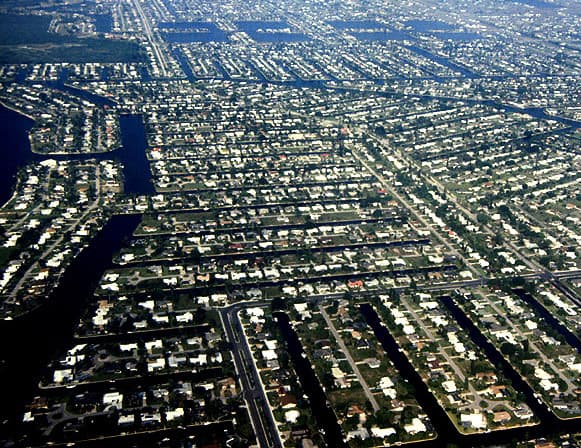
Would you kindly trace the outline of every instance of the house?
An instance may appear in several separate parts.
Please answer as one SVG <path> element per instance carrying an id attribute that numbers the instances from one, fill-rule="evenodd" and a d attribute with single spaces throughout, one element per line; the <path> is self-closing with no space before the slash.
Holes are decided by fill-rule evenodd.
<path id="1" fill-rule="evenodd" d="M 380 428 L 375 426 L 371 428 L 371 433 L 373 437 L 379 438 L 383 439 L 391 436 L 396 434 L 396 430 L 395 429 L 390 427 L 386 428 Z"/>
<path id="2" fill-rule="evenodd" d="M 527 420 L 533 417 L 534 414 L 532 412 L 527 406 L 522 405 L 513 409 L 513 412 L 516 417 L 522 420 Z"/>
<path id="3" fill-rule="evenodd" d="M 366 420 L 366 414 L 364 410 L 358 405 L 356 404 L 352 404 L 348 409 L 347 413 L 347 417 L 352 417 L 356 416 L 358 417 L 360 422 L 365 422 Z"/>
<path id="4" fill-rule="evenodd" d="M 296 397 L 294 395 L 290 394 L 287 393 L 279 397 L 280 406 L 284 409 L 290 409 L 296 407 L 297 403 Z"/>
<path id="5" fill-rule="evenodd" d="M 137 343 L 130 343 L 124 344 L 120 343 L 119 346 L 120 351 L 124 352 L 128 352 L 139 349 Z"/>
<path id="6" fill-rule="evenodd" d="M 177 419 L 183 417 L 184 413 L 184 409 L 182 408 L 177 408 L 175 409 L 166 411 L 166 420 L 168 421 L 172 421 Z"/>
<path id="7" fill-rule="evenodd" d="M 133 425 L 135 421 L 135 416 L 134 414 L 131 414 L 127 415 L 120 415 L 118 421 L 118 425 L 121 426 L 126 426 Z"/>
<path id="8" fill-rule="evenodd" d="M 505 423 L 511 420 L 511 414 L 506 411 L 495 411 L 493 415 L 493 421 L 496 423 Z"/>
<path id="9" fill-rule="evenodd" d="M 207 355 L 208 354 L 202 353 L 195 356 L 191 356 L 189 360 L 191 365 L 197 365 L 202 366 L 207 364 Z"/>
<path id="10" fill-rule="evenodd" d="M 453 393 L 457 391 L 457 388 L 455 383 L 453 380 L 450 380 L 442 382 L 442 386 L 444 390 L 448 393 Z"/>
<path id="11" fill-rule="evenodd" d="M 358 289 L 363 287 L 363 281 L 361 280 L 352 280 L 348 281 L 348 286 L 349 288 Z"/>
<path id="12" fill-rule="evenodd" d="M 70 381 L 74 378 L 73 377 L 72 369 L 64 369 L 60 370 L 55 370 L 53 374 L 53 379 L 54 383 L 61 384 L 61 383 Z"/>
<path id="13" fill-rule="evenodd" d="M 278 358 L 276 353 L 275 350 L 263 350 L 262 352 L 262 356 L 264 360 L 274 360 Z"/>
<path id="14" fill-rule="evenodd" d="M 375 369 L 380 367 L 381 363 L 377 358 L 369 358 L 362 361 L 365 363 L 372 369 Z"/>
<path id="15" fill-rule="evenodd" d="M 495 373 L 491 371 L 487 371 L 489 372 L 478 372 L 476 375 L 477 380 L 482 381 L 483 381 L 488 385 L 495 384 L 497 381 L 497 377 Z"/>
<path id="16" fill-rule="evenodd" d="M 118 409 L 122 409 L 123 396 L 124 395 L 118 392 L 108 392 L 110 393 L 105 393 L 103 397 L 102 402 L 106 407 L 106 408 L 110 407 L 114 407 Z"/>
<path id="17" fill-rule="evenodd" d="M 188 323 L 193 321 L 193 315 L 190 311 L 180 314 L 176 314 L 175 318 L 178 323 Z"/>
<path id="18" fill-rule="evenodd" d="M 187 362 L 187 358 L 185 354 L 183 353 L 179 353 L 177 354 L 171 354 L 168 358 L 168 363 L 171 368 L 175 368 L 186 363 Z"/>
<path id="19" fill-rule="evenodd" d="M 285 421 L 292 424 L 295 424 L 300 416 L 301 415 L 299 411 L 295 409 L 293 409 L 286 412 L 285 413 Z"/>
<path id="20" fill-rule="evenodd" d="M 504 392 L 506 388 L 506 386 L 502 385 L 491 385 L 487 390 L 487 391 L 492 397 L 497 398 L 501 398 L 504 396 Z"/>
<path id="21" fill-rule="evenodd" d="M 164 369 L 166 366 L 166 362 L 165 358 L 161 357 L 159 358 L 153 359 L 149 359 L 147 360 L 147 364 L 148 372 L 155 372 L 153 371 Z"/>
<path id="22" fill-rule="evenodd" d="M 487 421 L 485 415 L 476 409 L 473 413 L 467 414 L 460 414 L 460 421 L 462 425 L 468 428 L 479 429 L 487 429 Z"/>
<path id="23" fill-rule="evenodd" d="M 416 433 L 424 432 L 426 431 L 426 427 L 424 423 L 418 418 L 413 418 L 411 424 L 408 424 L 404 425 L 404 429 L 408 434 L 413 435 L 418 434 Z"/>
<path id="24" fill-rule="evenodd" d="M 145 346 L 146 350 L 151 354 L 154 349 L 162 349 L 163 347 L 163 343 L 161 339 L 156 339 L 158 340 L 154 340 L 145 342 Z"/>
<path id="25" fill-rule="evenodd" d="M 332 367 L 331 369 L 331 373 L 334 379 L 334 382 L 337 387 L 342 388 L 348 388 L 349 384 L 346 378 L 346 374 L 338 367 Z"/>
<path id="26" fill-rule="evenodd" d="M 140 417 L 141 417 L 141 421 L 143 425 L 157 424 L 161 423 L 161 415 L 158 413 L 142 413 Z"/>
<path id="27" fill-rule="evenodd" d="M 365 427 L 362 427 L 348 432 L 347 436 L 347 440 L 358 438 L 362 440 L 366 440 L 369 436 L 369 432 L 368 431 Z"/>

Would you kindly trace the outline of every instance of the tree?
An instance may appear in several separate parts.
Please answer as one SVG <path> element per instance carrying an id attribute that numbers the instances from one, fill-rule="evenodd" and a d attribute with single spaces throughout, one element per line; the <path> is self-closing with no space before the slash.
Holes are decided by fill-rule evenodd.
<path id="1" fill-rule="evenodd" d="M 481 224 L 486 225 L 490 222 L 490 218 L 487 214 L 483 213 L 478 213 L 477 216 L 477 221 Z"/>
<path id="2" fill-rule="evenodd" d="M 506 342 L 502 344 L 500 348 L 501 352 L 507 356 L 511 357 L 515 355 L 516 351 L 516 347 L 512 344 Z"/>
<path id="3" fill-rule="evenodd" d="M 374 417 L 376 422 L 379 427 L 387 427 L 392 425 L 392 422 L 391 415 L 390 411 L 385 408 L 381 408 L 376 412 Z"/>
<path id="4" fill-rule="evenodd" d="M 273 312 L 276 311 L 283 311 L 286 309 L 286 305 L 285 300 L 279 297 L 275 297 L 271 302 L 271 309 Z"/>

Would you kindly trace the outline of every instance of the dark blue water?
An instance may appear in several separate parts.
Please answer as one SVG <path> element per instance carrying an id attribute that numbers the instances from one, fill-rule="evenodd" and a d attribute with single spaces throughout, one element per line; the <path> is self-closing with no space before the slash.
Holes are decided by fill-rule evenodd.
<path id="1" fill-rule="evenodd" d="M 5 437 L 10 438 L 19 432 L 17 421 L 21 418 L 24 405 L 31 400 L 37 388 L 38 381 L 49 361 L 60 355 L 72 342 L 74 328 L 83 310 L 104 270 L 112 266 L 112 257 L 120 248 L 123 242 L 130 237 L 140 220 L 140 215 L 114 216 L 65 271 L 58 286 L 49 298 L 47 304 L 14 321 L 0 321 L 0 337 L 2 341 L 11 340 L 11 344 L 0 344 L 0 392 L 3 396 L 0 405 L 0 446 Z M 119 117 L 123 148 L 110 153 L 100 154 L 45 156 L 32 154 L 27 134 L 33 125 L 33 120 L 4 107 L 0 107 L 0 175 L 4 179 L 0 187 L 0 198 L 3 202 L 11 196 L 17 170 L 28 163 L 49 158 L 78 160 L 95 159 L 99 160 L 117 158 L 124 164 L 125 192 L 132 194 L 145 194 L 153 192 L 148 162 L 145 155 L 146 145 L 145 130 L 141 115 L 127 115 Z"/>
<path id="2" fill-rule="evenodd" d="M 0 370 L 0 389 L 2 396 L 0 407 L 0 416 L 9 420 L 0 424 L 0 446 L 4 446 L 2 442 L 2 437 L 8 437 L 16 429 L 14 420 L 22 417 L 23 406 L 32 399 L 37 388 L 37 384 L 48 362 L 63 353 L 72 344 L 74 329 L 83 310 L 92 295 L 96 285 L 105 270 L 112 266 L 112 257 L 121 247 L 124 240 L 130 237 L 140 221 L 140 215 L 125 215 L 113 217 L 86 248 L 74 260 L 62 276 L 60 284 L 51 295 L 47 305 L 40 308 L 19 319 L 12 321 L 0 320 L 0 336 L 2 341 L 11 340 L 9 344 L 0 344 L 0 356 L 6 363 Z"/>
<path id="3" fill-rule="evenodd" d="M 100 106 L 105 106 L 112 107 L 116 105 L 116 102 L 110 99 L 83 89 L 80 89 L 67 84 L 65 86 L 66 79 L 68 76 L 68 71 L 63 70 L 63 74 L 61 76 L 61 80 L 57 83 L 56 87 L 78 97 Z"/>
<path id="4" fill-rule="evenodd" d="M 464 76 L 471 78 L 476 76 L 473 72 L 465 68 L 454 63 L 447 59 L 434 54 L 430 52 L 415 45 L 409 45 L 407 48 L 413 51 L 422 56 L 432 60 L 455 71 L 460 72 Z"/>
<path id="5" fill-rule="evenodd" d="M 171 50 L 173 55 L 179 63 L 182 70 L 185 74 L 189 81 L 192 82 L 196 80 L 196 78 L 191 68 L 187 58 L 183 53 L 180 47 L 176 47 Z"/>
<path id="6" fill-rule="evenodd" d="M 69 75 L 69 71 L 67 68 L 63 68 L 61 71 L 61 72 L 58 79 L 58 84 L 63 85 L 68 81 Z"/>
<path id="7" fill-rule="evenodd" d="M 456 442 L 459 437 L 459 433 L 453 425 L 442 408 L 441 408 L 436 399 L 430 392 L 418 373 L 404 353 L 400 349 L 397 343 L 391 334 L 383 324 L 377 313 L 370 304 L 366 303 L 360 306 L 360 310 L 363 316 L 400 374 L 414 389 L 414 396 L 424 411 L 426 411 L 435 430 L 438 434 L 438 438 Z M 443 446 L 435 442 L 431 442 L 436 446 Z"/>
<path id="8" fill-rule="evenodd" d="M 450 296 L 439 297 L 443 303 L 449 310 L 459 325 L 468 332 L 471 338 L 481 350 L 496 367 L 501 369 L 506 377 L 510 380 L 513 387 L 518 391 L 523 393 L 526 398 L 526 403 L 532 410 L 542 423 L 553 425 L 558 423 L 555 417 L 549 412 L 545 406 L 540 404 L 534 395 L 534 392 L 510 363 L 505 360 L 496 346 L 489 342 L 476 325 L 453 300 Z"/>
<path id="9" fill-rule="evenodd" d="M 151 175 L 148 161 L 146 155 L 147 144 L 145 128 L 141 115 L 122 115 L 119 119 L 121 138 L 123 148 L 115 154 L 121 160 L 124 165 L 124 191 L 128 194 L 150 194 L 155 192 L 151 179 Z"/>
<path id="10" fill-rule="evenodd" d="M 528 386 L 504 359 L 492 344 L 488 342 L 476 327 L 449 298 L 443 300 L 460 325 L 467 330 L 474 341 L 486 354 L 493 363 L 502 369 L 515 388 L 525 394 L 527 402 L 541 420 L 541 424 L 535 426 L 509 429 L 490 433 L 465 435 L 459 434 L 450 421 L 415 369 L 407 358 L 400 350 L 394 338 L 383 324 L 374 309 L 368 304 L 362 304 L 361 309 L 363 315 L 402 376 L 410 382 L 415 388 L 415 397 L 429 416 L 438 434 L 438 440 L 429 444 L 434 447 L 446 447 L 453 446 L 464 447 L 509 445 L 512 441 L 521 440 L 527 440 L 543 436 L 573 431 L 579 427 L 579 420 L 561 421 L 552 416 L 545 407 L 539 404 Z"/>
<path id="11" fill-rule="evenodd" d="M 114 159 L 118 160 L 123 164 L 124 182 L 124 191 L 129 194 L 149 194 L 154 192 L 146 151 L 147 146 L 145 129 L 141 115 L 122 115 L 119 119 L 121 134 L 122 148 L 108 153 L 92 154 L 45 156 L 31 153 L 28 133 L 33 125 L 33 120 L 0 105 L 0 175 L 3 180 L 0 184 L 0 203 L 4 204 L 13 194 L 17 172 L 22 167 L 31 162 L 37 162 L 49 158 L 58 159 L 81 160 L 94 159 L 101 160 Z"/>
<path id="12" fill-rule="evenodd" d="M 30 150 L 30 143 L 28 137 L 28 131 L 32 128 L 34 121 L 0 105 L 0 177 L 2 181 L 0 184 L 0 204 L 4 204 L 12 195 L 15 184 L 17 170 L 30 161 L 33 155 Z"/>
<path id="13" fill-rule="evenodd" d="M 523 300 L 532 306 L 547 322 L 551 327 L 555 329 L 564 337 L 568 344 L 569 344 L 576 349 L 578 353 L 581 353 L 581 341 L 578 335 L 571 331 L 564 325 L 540 302 L 523 289 L 515 289 L 514 292 Z"/>
<path id="14" fill-rule="evenodd" d="M 0 426 L 0 446 L 4 437 L 9 437 L 16 430 L 15 421 L 21 417 L 24 404 L 30 401 L 47 363 L 71 344 L 74 328 L 82 311 L 104 270 L 112 265 L 112 257 L 120 248 L 124 240 L 130 237 L 140 220 L 138 215 L 114 216 L 85 250 L 76 258 L 65 272 L 58 287 L 51 295 L 48 304 L 14 321 L 0 321 L 0 337 L 5 341 L 10 339 L 12 344 L 0 344 L 0 359 L 4 361 L 0 366 L 0 392 L 2 396 L 0 407 L 0 420 L 9 419 Z M 123 148 L 111 153 L 91 155 L 45 156 L 34 154 L 30 151 L 28 132 L 33 125 L 32 119 L 0 106 L 0 174 L 4 180 L 0 187 L 0 198 L 3 202 L 12 195 L 15 177 L 19 168 L 31 162 L 49 158 L 79 160 L 94 159 L 99 160 L 117 158 L 124 164 L 125 191 L 131 194 L 145 194 L 153 191 L 148 162 L 145 155 L 146 145 L 145 129 L 140 115 L 126 115 L 120 117 Z"/>
<path id="15" fill-rule="evenodd" d="M 558 8 L 562 6 L 553 3 L 549 3 L 541 0 L 509 0 L 515 3 L 519 3 L 540 8 L 545 8 L 547 9 Z"/>
<path id="16" fill-rule="evenodd" d="M 275 313 L 278 320 L 278 325 L 285 340 L 289 354 L 303 388 L 309 399 L 312 409 L 313 414 L 319 426 L 325 430 L 325 439 L 329 447 L 338 448 L 347 446 L 343 440 L 343 435 L 334 413 L 330 408 L 324 391 L 320 384 L 310 363 L 303 355 L 303 351 L 301 343 L 296 333 L 292 327 L 289 319 L 287 315 L 283 313 Z"/>
<path id="17" fill-rule="evenodd" d="M 103 67 L 100 74 L 100 77 L 102 81 L 109 81 L 111 71 L 109 67 Z"/>
<path id="18" fill-rule="evenodd" d="M 142 81 L 147 82 L 151 81 L 151 76 L 147 67 L 148 66 L 143 66 L 141 69 L 141 77 Z"/>

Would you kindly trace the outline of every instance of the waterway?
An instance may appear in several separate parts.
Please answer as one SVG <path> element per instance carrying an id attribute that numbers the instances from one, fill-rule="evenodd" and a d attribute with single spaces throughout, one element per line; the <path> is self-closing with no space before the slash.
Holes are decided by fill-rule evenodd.
<path id="1" fill-rule="evenodd" d="M 180 47 L 175 47 L 172 52 L 173 55 L 179 63 L 188 80 L 191 82 L 195 82 L 196 78 L 187 59 L 183 53 Z"/>
<path id="2" fill-rule="evenodd" d="M 74 330 L 82 312 L 86 307 L 103 272 L 111 266 L 113 257 L 120 249 L 125 240 L 130 238 L 140 221 L 140 215 L 113 216 L 87 247 L 74 260 L 64 273 L 59 284 L 45 305 L 26 315 L 13 321 L 0 321 L 0 359 L 0 446 L 4 437 L 9 437 L 15 429 L 15 425 L 22 417 L 24 405 L 29 402 L 37 391 L 38 382 L 45 372 L 48 363 L 62 354 L 73 342 Z M 98 159 L 118 159 L 124 164 L 124 187 L 127 194 L 147 194 L 154 191 L 150 178 L 149 164 L 145 152 L 147 145 L 144 124 L 140 115 L 125 115 L 120 117 L 121 138 L 123 147 L 112 153 L 48 156 L 31 153 L 28 133 L 33 125 L 33 120 L 0 105 L 0 174 L 4 180 L 0 185 L 0 200 L 2 204 L 12 196 L 17 172 L 22 166 L 49 158 L 75 160 Z"/>
<path id="3" fill-rule="evenodd" d="M 370 304 L 361 305 L 361 311 L 385 350 L 401 374 L 416 389 L 416 399 L 429 416 L 438 434 L 438 440 L 431 446 L 438 447 L 445 447 L 454 444 L 461 446 L 497 446 L 501 444 L 510 444 L 517 440 L 524 440 L 574 431 L 579 428 L 579 420 L 562 421 L 553 416 L 544 405 L 540 404 L 529 387 L 499 353 L 484 337 L 472 322 L 449 297 L 443 297 L 443 301 L 459 324 L 468 331 L 471 338 L 486 354 L 493 363 L 501 368 L 506 376 L 511 380 L 514 387 L 526 397 L 526 402 L 541 421 L 538 425 L 492 432 L 483 434 L 463 435 L 458 432 L 409 361 L 400 349 L 395 340 L 382 323 L 376 312 Z"/>
<path id="4" fill-rule="evenodd" d="M 483 434 L 463 435 L 458 432 L 421 379 L 417 372 L 403 353 L 392 336 L 382 323 L 378 315 L 370 304 L 362 304 L 361 310 L 368 323 L 374 331 L 376 336 L 402 375 L 416 390 L 416 399 L 429 416 L 439 436 L 437 441 L 432 445 L 442 447 L 454 444 L 460 447 L 487 446 L 492 446 L 500 444 L 509 444 L 516 440 L 527 440 L 539 437 L 574 431 L 579 427 L 579 420 L 562 421 L 553 416 L 544 405 L 540 404 L 530 388 L 504 359 L 495 347 L 489 343 L 475 326 L 449 297 L 443 297 L 443 301 L 460 325 L 468 331 L 472 339 L 486 354 L 493 363 L 501 368 L 506 376 L 511 380 L 514 387 L 526 397 L 526 402 L 541 421 L 538 425 L 492 432 Z"/>
<path id="5" fill-rule="evenodd" d="M 15 184 L 16 174 L 19 168 L 29 162 L 32 158 L 28 136 L 28 133 L 34 124 L 33 120 L 28 118 L 0 105 L 0 177 L 2 181 L 0 184 L 0 204 L 4 204 L 12 196 Z"/>
<path id="6" fill-rule="evenodd" d="M 419 98 L 429 100 L 438 100 L 470 104 L 478 104 L 493 107 L 502 110 L 510 112 L 527 114 L 535 118 L 543 120 L 552 120 L 570 126 L 572 130 L 581 129 L 581 122 L 576 120 L 564 117 L 551 115 L 547 113 L 543 108 L 521 108 L 494 100 L 479 99 L 469 98 L 451 97 L 437 95 L 421 94 L 402 94 L 390 92 L 386 92 L 371 90 L 364 90 L 341 87 L 334 87 L 334 90 L 346 92 L 365 92 L 390 98 L 405 96 L 411 98 Z M 384 82 L 378 82 L 379 85 L 386 83 Z M 466 74 L 465 77 L 472 77 Z"/>
<path id="7" fill-rule="evenodd" d="M 112 29 L 113 19 L 111 14 L 97 14 L 93 16 L 95 20 L 95 31 L 99 33 L 110 33 Z"/>
<path id="8" fill-rule="evenodd" d="M 464 67 L 452 62 L 448 59 L 437 55 L 416 45 L 408 45 L 407 48 L 428 59 L 430 59 L 450 69 L 460 73 L 464 76 L 468 78 L 474 78 L 478 76 L 474 72 Z"/>
<path id="9" fill-rule="evenodd" d="M 415 389 L 415 397 L 421 407 L 428 415 L 434 428 L 438 435 L 437 441 L 432 443 L 436 446 L 445 446 L 444 441 L 458 442 L 459 434 L 433 395 L 429 392 L 427 387 L 415 369 L 407 358 L 400 349 L 395 340 L 382 323 L 376 312 L 370 304 L 362 304 L 361 311 L 368 324 L 373 330 L 375 335 L 403 378 Z"/>
<path id="10" fill-rule="evenodd" d="M 66 160 L 86 160 L 90 159 L 105 160 L 118 160 L 123 164 L 124 184 L 124 191 L 128 194 L 150 194 L 154 192 L 148 160 L 146 156 L 147 143 L 145 129 L 141 115 L 120 115 L 119 120 L 122 147 L 112 152 L 91 154 L 55 155 L 43 155 L 32 153 L 28 134 L 34 123 L 32 119 L 5 107 L 0 104 L 0 175 L 3 180 L 0 184 L 0 204 L 4 204 L 13 195 L 17 171 L 27 164 L 47 159 Z"/>
<path id="11" fill-rule="evenodd" d="M 124 167 L 123 171 L 124 175 L 124 191 L 128 194 L 151 194 L 155 192 L 151 177 L 149 165 L 146 155 L 146 151 L 147 145 L 145 127 L 141 115 L 121 115 L 119 121 L 121 135 L 122 149 L 116 152 L 114 156 L 119 158 Z"/>
<path id="12" fill-rule="evenodd" d="M 53 292 L 50 304 L 17 321 L 0 321 L 0 336 L 2 341 L 11 341 L 0 345 L 0 388 L 1 392 L 0 419 L 9 419 L 0 428 L 0 439 L 9 434 L 16 419 L 21 417 L 24 404 L 32 398 L 48 362 L 63 352 L 73 342 L 73 332 L 82 311 L 86 306 L 102 273 L 112 265 L 112 257 L 121 247 L 125 239 L 129 238 L 139 222 L 139 215 L 114 216 L 87 248 L 73 262 L 64 274 L 60 286 Z M 0 184 L 0 202 L 4 203 L 12 194 L 17 170 L 28 163 L 48 158 L 67 159 L 119 159 L 124 165 L 124 187 L 127 194 L 151 194 L 154 190 L 150 178 L 149 164 L 145 152 L 147 145 L 144 125 L 141 115 L 125 115 L 120 117 L 122 148 L 106 154 L 63 156 L 43 156 L 31 153 L 28 135 L 34 121 L 0 105 L 0 175 L 6 180 Z M 543 423 L 533 428 L 511 430 L 493 434 L 464 437 L 458 433 L 389 333 L 382 325 L 375 311 L 368 305 L 363 305 L 362 310 L 369 324 L 403 376 L 415 387 L 417 400 L 429 415 L 440 438 L 430 446 L 444 446 L 448 443 L 466 446 L 509 442 L 513 440 L 571 431 L 578 422 L 560 422 L 532 401 L 530 389 L 520 383 L 515 385 L 524 390 L 531 405 L 541 416 Z M 302 348 L 285 315 L 279 315 L 279 324 L 287 342 L 292 359 L 312 406 L 319 425 L 325 430 L 329 446 L 336 447 L 343 446 L 342 435 L 333 413 L 326 404 L 326 397 L 308 361 L 302 355 Z M 447 303 L 459 322 L 469 330 L 472 337 L 494 362 L 504 366 L 506 372 L 510 371 L 498 354 L 488 347 L 479 332 L 470 326 L 470 322 L 453 304 Z M 526 110 L 539 118 L 551 118 L 536 110 Z"/>
<path id="13" fill-rule="evenodd" d="M 313 414 L 318 424 L 324 431 L 324 437 L 327 443 L 330 448 L 339 448 L 347 446 L 343 439 L 342 432 L 334 413 L 327 404 L 327 399 L 324 391 L 321 386 L 309 361 L 304 355 L 301 344 L 296 333 L 291 326 L 288 316 L 283 313 L 275 313 L 280 330 L 286 342 L 288 351 L 302 386 L 309 399 L 312 409 Z"/>
<path id="14" fill-rule="evenodd" d="M 450 297 L 447 296 L 440 298 L 461 327 L 468 331 L 471 338 L 493 363 L 497 368 L 501 369 L 503 373 L 511 382 L 514 388 L 519 392 L 523 393 L 526 398 L 526 403 L 543 423 L 555 423 L 555 419 L 545 406 L 540 404 L 534 395 L 532 390 L 515 370 L 502 356 L 495 346 L 487 340 L 476 326 Z"/>
<path id="15" fill-rule="evenodd" d="M 577 350 L 577 352 L 581 354 L 581 341 L 577 335 L 570 330 L 554 316 L 538 301 L 523 289 L 514 289 L 513 292 L 530 305 L 547 321 L 552 328 L 556 330 L 565 338 L 566 342 Z"/>
<path id="16" fill-rule="evenodd" d="M 9 435 L 17 418 L 21 418 L 24 404 L 30 401 L 37 389 L 37 385 L 45 370 L 47 364 L 73 343 L 74 329 L 94 290 L 104 271 L 112 265 L 112 257 L 121 247 L 124 241 L 130 237 L 140 221 L 140 215 L 121 215 L 112 217 L 87 248 L 82 251 L 65 272 L 58 287 L 52 293 L 47 306 L 43 306 L 23 317 L 13 321 L 0 321 L 0 340 L 11 342 L 0 344 L 0 357 L 4 362 L 0 372 L 0 388 L 2 392 L 2 400 L 0 408 L 0 417 L 9 421 L 0 428 L 0 434 Z"/>

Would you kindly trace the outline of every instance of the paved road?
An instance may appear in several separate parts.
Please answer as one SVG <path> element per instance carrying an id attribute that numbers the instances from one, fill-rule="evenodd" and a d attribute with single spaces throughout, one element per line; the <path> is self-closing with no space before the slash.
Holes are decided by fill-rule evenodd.
<path id="1" fill-rule="evenodd" d="M 439 181 L 430 175 L 424 172 L 417 162 L 410 157 L 405 155 L 401 150 L 395 151 L 403 162 L 414 167 L 417 175 L 424 179 L 426 183 L 432 185 L 437 190 L 445 193 L 447 198 L 455 207 L 459 211 L 474 224 L 480 227 L 484 232 L 490 236 L 494 236 L 495 232 L 485 224 L 479 223 L 475 214 L 460 203 L 455 195 L 451 192 Z M 576 293 L 561 282 L 559 276 L 551 272 L 535 260 L 523 255 L 518 247 L 511 240 L 505 240 L 502 245 L 535 274 L 539 274 L 554 285 L 558 289 L 570 300 L 578 306 L 581 306 L 581 300 Z M 368 134 L 378 143 L 386 149 L 385 141 L 371 134 Z M 516 206 L 520 211 L 539 224 L 542 224 L 519 206 Z M 416 215 L 407 203 L 403 202 L 410 211 Z M 364 163 L 361 157 L 353 151 L 355 156 Z M 463 262 L 468 262 L 462 257 Z M 572 277 L 578 277 L 574 273 Z M 400 200 L 402 199 L 394 194 Z M 439 236 L 438 232 L 434 233 Z"/>
<path id="2" fill-rule="evenodd" d="M 416 323 L 418 323 L 423 331 L 432 342 L 437 342 L 437 339 L 432 332 L 427 326 L 423 320 L 405 299 L 402 299 L 401 302 L 406 309 L 413 317 Z M 445 350 L 441 350 L 441 353 L 460 380 L 461 382 L 465 382 L 465 376 L 462 370 L 458 366 L 455 362 Z"/>
<path id="3" fill-rule="evenodd" d="M 426 183 L 433 186 L 437 190 L 445 193 L 446 197 L 454 206 L 460 212 L 474 224 L 480 227 L 484 232 L 490 236 L 494 236 L 495 232 L 491 228 L 484 224 L 478 222 L 476 214 L 475 214 L 460 203 L 455 195 L 451 192 L 439 181 L 430 175 L 425 173 L 415 160 L 406 156 L 401 150 L 396 152 L 400 158 L 415 168 L 416 174 L 423 178 Z M 545 268 L 535 261 L 522 255 L 519 248 L 515 244 L 510 241 L 504 241 L 503 246 L 516 257 L 533 272 L 544 272 Z M 375 139 L 385 148 L 384 142 L 376 138 Z"/>
<path id="4" fill-rule="evenodd" d="M 329 330 L 330 330 L 342 351 L 358 379 L 358 380 L 362 387 L 367 398 L 370 402 L 375 412 L 379 411 L 380 407 L 368 385 L 358 368 L 343 340 L 337 331 L 329 316 L 321 304 L 318 308 L 326 322 Z"/>
<path id="5" fill-rule="evenodd" d="M 44 208 L 44 204 L 40 204 L 24 214 L 24 217 L 12 224 L 8 230 L 8 232 L 13 232 L 19 230 L 21 230 L 23 225 L 29 220 L 30 216 L 37 214 L 39 214 L 41 209 Z M 50 192 L 50 183 L 53 171 L 53 169 L 50 169 L 44 181 L 44 200 L 49 200 Z M 18 187 L 16 187 L 11 198 L 7 201 L 6 201 L 2 207 L 3 210 L 9 202 L 18 194 Z"/>
<path id="6" fill-rule="evenodd" d="M 435 231 L 422 215 L 417 212 L 391 185 L 384 177 L 368 164 L 364 157 L 354 148 L 350 148 L 353 155 L 377 178 L 384 188 L 400 202 L 426 229 L 429 229 L 430 233 L 446 247 L 453 255 L 462 260 L 465 265 L 477 278 L 480 274 L 463 255 L 458 252 L 446 239 L 442 237 L 438 231 Z"/>
<path id="7" fill-rule="evenodd" d="M 89 207 L 64 230 L 60 232 L 59 238 L 45 250 L 20 278 L 16 284 L 12 289 L 10 293 L 11 299 L 15 298 L 22 287 L 30 278 L 36 269 L 40 266 L 40 262 L 44 260 L 53 253 L 54 249 L 58 247 L 62 242 L 66 234 L 71 232 L 80 224 L 86 221 L 93 212 L 100 204 L 101 195 L 100 194 L 101 190 L 100 177 L 100 166 L 97 164 L 95 172 L 95 193 L 96 197 Z"/>
<path id="8" fill-rule="evenodd" d="M 167 71 L 167 62 L 164 53 L 160 50 L 159 45 L 154 35 L 149 23 L 149 19 L 144 12 L 141 6 L 140 0 L 133 0 L 133 4 L 137 13 L 139 14 L 144 31 L 159 64 L 160 73 L 162 77 L 166 78 L 168 76 Z"/>
<path id="9" fill-rule="evenodd" d="M 549 365 L 552 370 L 567 384 L 567 393 L 571 394 L 577 387 L 571 380 L 562 373 L 560 368 L 554 364 L 553 360 L 547 357 L 544 353 L 535 343 L 531 341 L 530 337 L 523 332 L 513 323 L 511 319 L 506 316 L 506 312 L 500 309 L 496 303 L 488 297 L 483 296 L 497 314 L 497 315 L 505 317 L 507 323 L 514 332 L 521 338 L 529 341 L 529 350 L 538 353 L 542 361 Z"/>
<path id="10" fill-rule="evenodd" d="M 244 398 L 247 405 L 253 427 L 259 447 L 264 448 L 272 447 L 282 448 L 282 442 L 258 372 L 252 357 L 251 351 L 245 336 L 237 313 L 247 305 L 239 304 L 220 309 L 220 314 L 227 337 L 232 346 L 233 359 L 240 381 Z"/>

